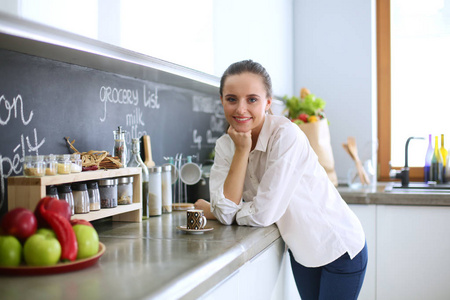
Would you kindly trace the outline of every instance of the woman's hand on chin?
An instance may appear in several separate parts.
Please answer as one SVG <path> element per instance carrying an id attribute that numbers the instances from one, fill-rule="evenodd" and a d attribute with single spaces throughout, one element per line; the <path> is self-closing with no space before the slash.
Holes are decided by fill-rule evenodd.
<path id="1" fill-rule="evenodd" d="M 246 151 L 246 152 L 250 152 L 252 145 L 252 139 L 251 130 L 244 132 L 239 132 L 234 129 L 234 127 L 230 126 L 227 132 L 233 141 L 237 150 Z"/>

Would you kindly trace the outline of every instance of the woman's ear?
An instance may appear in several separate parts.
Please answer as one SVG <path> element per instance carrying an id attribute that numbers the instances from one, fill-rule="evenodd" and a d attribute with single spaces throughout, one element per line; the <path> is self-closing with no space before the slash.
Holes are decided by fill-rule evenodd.
<path id="1" fill-rule="evenodd" d="M 267 101 L 266 105 L 265 110 L 267 113 L 270 109 L 272 101 L 272 100 L 271 96 L 270 98 L 267 98 Z"/>

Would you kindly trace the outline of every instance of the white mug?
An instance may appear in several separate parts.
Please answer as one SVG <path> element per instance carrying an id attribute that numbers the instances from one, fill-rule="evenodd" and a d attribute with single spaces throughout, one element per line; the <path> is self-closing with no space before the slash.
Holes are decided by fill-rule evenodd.
<path id="1" fill-rule="evenodd" d="M 193 185 L 200 181 L 202 173 L 201 168 L 195 163 L 190 162 L 183 165 L 180 170 L 179 175 L 182 182 L 188 185 Z"/>

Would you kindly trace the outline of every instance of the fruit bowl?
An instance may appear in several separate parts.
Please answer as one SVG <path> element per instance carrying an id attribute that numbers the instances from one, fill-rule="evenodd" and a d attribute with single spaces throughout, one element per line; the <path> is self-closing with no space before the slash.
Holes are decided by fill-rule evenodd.
<path id="1" fill-rule="evenodd" d="M 100 242 L 99 245 L 99 250 L 97 254 L 91 257 L 83 259 L 76 260 L 72 262 L 62 262 L 52 266 L 29 266 L 7 267 L 0 267 L 0 275 L 19 275 L 17 276 L 44 275 L 62 273 L 80 270 L 91 266 L 95 264 L 104 253 L 106 249 L 105 245 Z"/>

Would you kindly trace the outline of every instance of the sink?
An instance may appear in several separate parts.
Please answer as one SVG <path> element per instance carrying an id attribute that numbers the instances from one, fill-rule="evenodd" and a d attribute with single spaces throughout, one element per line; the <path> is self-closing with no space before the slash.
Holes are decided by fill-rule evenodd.
<path id="1" fill-rule="evenodd" d="M 408 186 L 405 187 L 401 186 L 401 183 L 392 183 L 387 185 L 384 192 L 419 192 L 424 193 L 422 192 L 444 193 L 450 193 L 450 183 L 440 184 L 430 184 L 422 182 L 410 182 Z"/>

